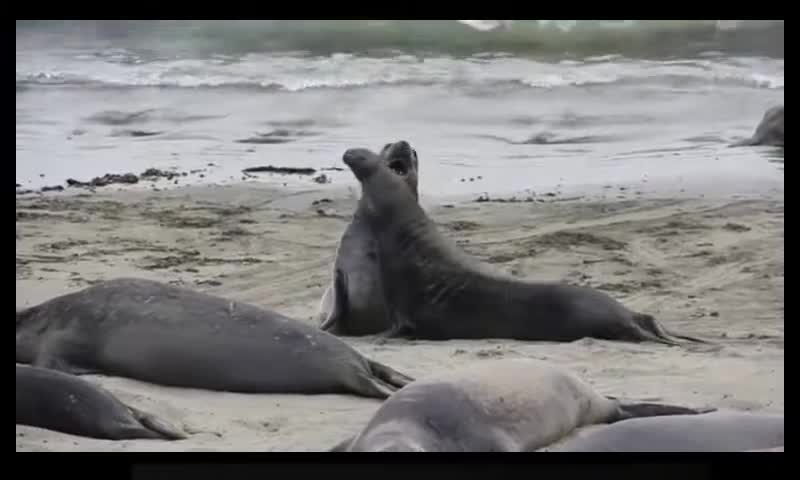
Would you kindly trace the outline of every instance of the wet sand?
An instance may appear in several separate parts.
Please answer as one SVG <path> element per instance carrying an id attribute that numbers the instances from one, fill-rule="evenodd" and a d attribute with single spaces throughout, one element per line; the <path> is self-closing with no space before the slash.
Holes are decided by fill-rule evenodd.
<path id="1" fill-rule="evenodd" d="M 529 202 L 495 202 L 453 201 L 423 198 L 423 204 L 444 230 L 469 252 L 520 278 L 563 281 L 601 288 L 634 309 L 653 314 L 669 329 L 716 342 L 711 346 L 672 347 L 648 343 L 635 344 L 587 339 L 565 344 L 500 340 L 429 342 L 365 338 L 345 339 L 365 354 L 413 376 L 492 358 L 527 357 L 550 360 L 571 368 L 605 394 L 696 406 L 783 413 L 784 403 L 784 201 L 781 193 L 756 199 L 661 199 L 616 195 L 605 201 L 548 197 Z M 329 277 L 336 244 L 355 206 L 355 192 L 340 187 L 322 186 L 287 187 L 252 183 L 226 186 L 195 186 L 165 191 L 98 189 L 96 193 L 61 192 L 16 197 L 16 308 L 22 308 L 118 275 L 166 281 L 278 310 L 303 321 L 311 321 Z M 29 427 L 16 426 L 16 450 L 105 451 L 159 450 L 324 451 L 358 430 L 378 407 L 379 401 L 343 395 L 248 395 L 163 387 L 121 378 L 87 376 L 127 402 L 195 432 L 189 439 L 175 442 L 144 440 L 115 442 L 81 438 Z"/>

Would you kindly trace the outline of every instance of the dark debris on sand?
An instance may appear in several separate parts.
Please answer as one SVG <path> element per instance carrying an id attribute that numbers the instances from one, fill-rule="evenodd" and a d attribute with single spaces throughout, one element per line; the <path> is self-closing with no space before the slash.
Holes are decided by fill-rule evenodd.
<path id="1" fill-rule="evenodd" d="M 155 168 L 149 168 L 143 172 L 140 176 L 141 179 L 155 180 L 159 178 L 166 178 L 167 180 L 171 180 L 175 177 L 178 177 L 182 175 L 181 173 L 162 170 Z M 185 177 L 185 171 L 184 174 Z"/>
<path id="2" fill-rule="evenodd" d="M 118 174 L 110 174 L 108 173 L 101 177 L 96 177 L 89 181 L 85 182 L 70 178 L 65 182 L 71 187 L 87 187 L 91 188 L 98 187 L 102 187 L 114 184 L 135 184 L 142 180 L 147 180 L 154 181 L 163 178 L 169 181 L 175 179 L 177 185 L 177 178 L 183 176 L 187 176 L 188 172 L 182 172 L 162 170 L 157 168 L 149 168 L 138 176 L 132 173 Z M 195 174 L 206 171 L 204 169 L 196 169 L 189 173 Z M 44 187 L 55 190 L 59 190 L 55 187 Z M 204 177 L 202 173 L 198 176 Z M 41 191 L 48 191 L 43 189 Z"/>
<path id="3" fill-rule="evenodd" d="M 100 187 L 115 184 L 135 184 L 139 182 L 139 177 L 132 173 L 127 173 L 125 174 L 106 174 L 102 177 L 96 177 L 88 182 L 83 182 L 70 178 L 65 182 L 71 187 Z"/>
<path id="4" fill-rule="evenodd" d="M 544 203 L 545 199 L 536 199 L 532 196 L 529 196 L 521 198 L 517 198 L 516 196 L 508 198 L 492 198 L 487 194 L 482 194 L 473 201 L 479 203 L 528 203 L 537 202 Z"/>
<path id="5" fill-rule="evenodd" d="M 263 166 L 249 167 L 241 170 L 246 173 L 269 173 L 288 174 L 309 175 L 313 175 L 317 171 L 312 168 L 281 167 L 269 165 L 267 166 Z"/>

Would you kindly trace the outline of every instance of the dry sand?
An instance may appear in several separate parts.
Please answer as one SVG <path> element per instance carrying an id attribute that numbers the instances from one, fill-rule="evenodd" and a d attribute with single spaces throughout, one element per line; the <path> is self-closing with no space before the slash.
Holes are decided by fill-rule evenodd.
<path id="1" fill-rule="evenodd" d="M 784 403 L 784 206 L 782 193 L 770 199 L 629 199 L 609 201 L 559 201 L 511 203 L 440 202 L 423 198 L 423 204 L 446 232 L 474 255 L 522 278 L 580 283 L 603 289 L 629 306 L 655 315 L 670 329 L 716 341 L 720 346 L 671 347 L 649 343 L 635 344 L 588 339 L 562 344 L 501 340 L 436 342 L 392 340 L 380 343 L 371 338 L 346 339 L 363 353 L 413 376 L 496 357 L 527 357 L 550 360 L 575 370 L 603 393 L 688 405 L 783 413 Z M 161 280 L 268 307 L 309 322 L 329 277 L 335 246 L 356 203 L 353 191 L 325 187 L 302 190 L 255 184 L 195 187 L 160 192 L 101 190 L 94 194 L 56 194 L 16 197 L 16 307 L 25 307 L 106 279 L 125 275 Z M 112 442 L 77 437 L 16 425 L 16 450 L 120 451 L 143 450 L 323 451 L 359 429 L 379 406 L 379 401 L 343 395 L 248 395 L 163 387 L 121 378 L 88 376 L 134 406 L 163 416 L 195 433 L 187 440 L 172 442 L 145 440 Z"/>

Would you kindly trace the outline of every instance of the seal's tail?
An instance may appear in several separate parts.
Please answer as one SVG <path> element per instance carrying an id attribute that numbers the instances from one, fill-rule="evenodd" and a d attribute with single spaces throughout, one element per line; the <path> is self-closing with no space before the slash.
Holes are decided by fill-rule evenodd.
<path id="1" fill-rule="evenodd" d="M 636 313 L 633 318 L 634 321 L 639 328 L 639 333 L 643 335 L 643 339 L 670 345 L 681 345 L 677 340 L 682 340 L 699 343 L 709 344 L 711 342 L 698 338 L 680 334 L 676 334 L 669 332 L 658 323 L 652 315 Z"/>
<path id="2" fill-rule="evenodd" d="M 705 408 L 697 409 L 686 407 L 663 404 L 651 403 L 620 403 L 619 406 L 618 416 L 608 423 L 612 423 L 633 418 L 675 415 L 693 415 L 707 413 L 717 410 L 713 408 Z M 607 398 L 615 399 L 612 396 Z"/>
<path id="3" fill-rule="evenodd" d="M 180 430 L 164 421 L 152 415 L 129 406 L 128 407 L 134 417 L 144 428 L 153 433 L 157 434 L 159 438 L 170 440 L 178 440 L 187 438 L 186 434 Z"/>

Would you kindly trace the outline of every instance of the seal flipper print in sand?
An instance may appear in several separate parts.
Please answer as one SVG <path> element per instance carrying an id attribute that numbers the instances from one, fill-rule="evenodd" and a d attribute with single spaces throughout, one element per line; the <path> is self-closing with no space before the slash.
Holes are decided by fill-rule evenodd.
<path id="1" fill-rule="evenodd" d="M 435 340 L 501 338 L 546 341 L 572 341 L 585 337 L 639 342 L 647 340 L 674 345 L 680 340 L 703 341 L 691 337 L 669 334 L 649 315 L 633 312 L 605 293 L 590 288 L 553 283 L 528 282 L 495 272 L 469 256 L 439 232 L 434 222 L 427 216 L 403 181 L 391 172 L 378 155 L 366 149 L 350 149 L 342 157 L 362 186 L 364 217 L 378 242 L 382 284 L 393 324 L 385 334 Z"/>
<path id="2" fill-rule="evenodd" d="M 708 411 L 662 404 L 626 402 L 600 395 L 587 384 L 569 372 L 547 362 L 528 359 L 483 361 L 417 380 L 385 401 L 358 435 L 333 447 L 331 451 L 515 452 L 536 450 L 560 440 L 579 427 L 604 423 L 611 423 L 635 417 L 670 415 L 690 415 Z"/>
<path id="3" fill-rule="evenodd" d="M 299 394 L 346 393 L 383 399 L 412 380 L 408 377 L 364 356 L 338 338 L 315 327 L 259 307 L 148 280 L 123 278 L 100 283 L 80 291 L 58 297 L 17 313 L 16 330 L 16 356 L 18 362 L 76 373 L 93 372 L 126 377 L 163 385 L 245 393 L 295 393 Z"/>
<path id="4" fill-rule="evenodd" d="M 339 242 L 335 259 L 332 280 L 322 298 L 316 319 L 321 329 L 337 335 L 354 336 L 374 334 L 387 330 L 391 325 L 381 283 L 379 267 L 377 260 L 377 242 L 363 216 L 363 199 L 360 199 L 352 220 L 346 228 Z M 418 158 L 416 150 L 407 142 L 403 140 L 385 145 L 380 154 L 382 160 L 394 174 L 401 178 L 416 198 L 418 197 Z"/>
<path id="5" fill-rule="evenodd" d="M 80 436 L 112 440 L 135 439 L 157 439 L 174 440 L 186 438 L 185 433 L 154 416 L 124 404 L 108 391 L 76 376 L 53 370 L 21 365 L 16 365 L 16 424 L 32 426 Z"/>

